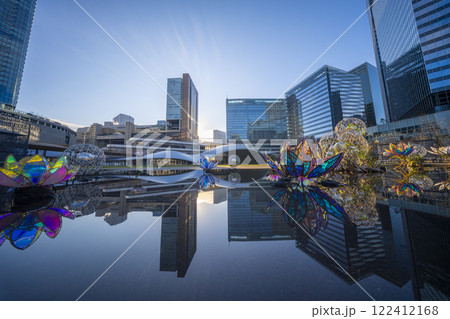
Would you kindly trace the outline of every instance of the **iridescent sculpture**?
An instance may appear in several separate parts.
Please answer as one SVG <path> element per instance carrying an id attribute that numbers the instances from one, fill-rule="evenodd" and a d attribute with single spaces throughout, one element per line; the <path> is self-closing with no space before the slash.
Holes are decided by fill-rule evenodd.
<path id="1" fill-rule="evenodd" d="M 70 165 L 80 168 L 79 169 L 78 175 L 91 175 L 97 172 L 105 165 L 106 159 L 104 152 L 99 148 L 93 145 L 89 144 L 77 144 L 68 148 L 64 151 L 63 155 L 67 157 L 67 160 Z"/>
<path id="2" fill-rule="evenodd" d="M 402 158 L 405 157 L 410 154 L 414 151 L 414 146 L 401 142 L 397 145 L 391 143 L 389 147 L 389 150 L 385 149 L 385 152 L 383 152 L 384 157 L 385 156 L 390 156 L 398 158 Z"/>
<path id="3" fill-rule="evenodd" d="M 278 204 L 282 207 L 285 221 L 292 226 L 304 225 L 310 234 L 314 236 L 322 229 L 325 230 L 328 224 L 328 213 L 336 218 L 345 222 L 351 222 L 342 206 L 337 203 L 334 199 L 317 187 L 305 187 L 297 185 L 292 185 L 276 193 L 268 204 L 266 209 L 270 210 L 280 199 L 282 201 Z"/>
<path id="4" fill-rule="evenodd" d="M 212 158 L 211 159 L 206 156 L 202 156 L 200 159 L 199 166 L 204 170 L 209 170 L 213 169 L 218 165 L 218 161 L 216 161 L 214 157 Z"/>
<path id="5" fill-rule="evenodd" d="M 14 247 L 18 249 L 23 250 L 32 245 L 39 237 L 43 231 L 49 238 L 55 238 L 58 234 L 62 226 L 62 217 L 73 219 L 74 217 L 69 211 L 53 207 L 46 208 L 31 212 L 19 213 L 8 213 L 0 215 L 0 247 L 5 240 L 9 240 Z"/>
<path id="6" fill-rule="evenodd" d="M 288 179 L 292 182 L 297 182 L 301 184 L 309 183 L 307 182 L 313 180 L 326 174 L 336 168 L 339 164 L 343 156 L 342 153 L 332 157 L 323 161 L 320 153 L 320 149 L 318 145 L 315 141 L 308 139 L 302 139 L 297 146 L 290 148 L 286 140 L 280 150 L 279 161 L 273 161 L 266 153 L 265 156 L 266 161 L 275 173 L 269 178 L 276 179 Z"/>
<path id="7" fill-rule="evenodd" d="M 65 155 L 52 164 L 46 158 L 39 155 L 23 157 L 18 163 L 12 155 L 9 155 L 5 161 L 4 168 L 0 168 L 0 185 L 18 188 L 36 186 L 47 186 L 62 182 L 71 178 L 77 173 L 77 169 L 68 165 Z"/>
<path id="8" fill-rule="evenodd" d="M 388 156 L 392 159 L 398 159 L 398 165 L 393 169 L 403 174 L 416 174 L 423 171 L 423 157 L 426 155 L 427 151 L 425 148 L 419 145 L 412 145 L 401 142 L 396 145 L 390 143 L 389 150 L 385 149 L 383 153 L 384 156 Z"/>

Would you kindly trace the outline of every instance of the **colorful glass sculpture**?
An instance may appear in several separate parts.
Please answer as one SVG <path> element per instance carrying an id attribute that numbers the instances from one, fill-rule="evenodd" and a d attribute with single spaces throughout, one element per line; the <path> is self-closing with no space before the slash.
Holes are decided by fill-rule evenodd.
<path id="1" fill-rule="evenodd" d="M 322 159 L 319 146 L 315 141 L 308 139 L 302 139 L 294 148 L 290 148 L 286 140 L 280 150 L 279 163 L 278 161 L 274 161 L 265 153 L 265 159 L 267 163 L 274 172 L 271 176 L 273 180 L 277 176 L 280 178 L 289 178 L 293 181 L 297 181 L 302 184 L 303 184 L 309 180 L 317 178 L 335 169 L 339 164 L 343 156 L 343 152 L 325 160 Z"/>
<path id="2" fill-rule="evenodd" d="M 414 146 L 401 142 L 397 145 L 391 143 L 388 151 L 386 148 L 384 153 L 383 151 L 383 155 L 386 156 L 400 157 L 404 157 L 410 154 L 414 151 Z"/>
<path id="3" fill-rule="evenodd" d="M 19 213 L 8 213 L 0 215 L 0 247 L 5 240 L 9 240 L 13 247 L 23 250 L 31 246 L 39 237 L 43 231 L 49 238 L 55 238 L 58 234 L 62 226 L 62 217 L 73 219 L 75 219 L 71 212 L 63 209 L 52 207 L 46 208 L 31 212 Z"/>
<path id="4" fill-rule="evenodd" d="M 50 163 L 46 158 L 39 155 L 29 156 L 22 158 L 18 163 L 12 154 L 5 159 L 4 168 L 0 168 L 0 185 L 19 188 L 34 186 L 46 186 L 55 184 L 72 178 L 77 173 L 77 169 L 68 165 L 65 157 L 63 156 L 54 163 Z"/>
<path id="5" fill-rule="evenodd" d="M 200 161 L 199 166 L 204 170 L 209 170 L 213 169 L 218 165 L 218 161 L 216 161 L 214 157 L 212 158 L 211 159 L 206 156 L 202 156 L 200 159 Z"/>
<path id="6" fill-rule="evenodd" d="M 309 186 L 309 187 L 296 186 L 294 185 L 277 192 L 267 206 L 268 211 L 279 201 L 282 208 L 285 221 L 291 226 L 300 225 L 304 225 L 309 233 L 314 236 L 322 229 L 325 230 L 329 221 L 328 214 L 329 214 L 342 221 L 350 223 L 350 220 L 342 206 L 340 205 L 332 198 L 328 194 L 316 187 Z"/>

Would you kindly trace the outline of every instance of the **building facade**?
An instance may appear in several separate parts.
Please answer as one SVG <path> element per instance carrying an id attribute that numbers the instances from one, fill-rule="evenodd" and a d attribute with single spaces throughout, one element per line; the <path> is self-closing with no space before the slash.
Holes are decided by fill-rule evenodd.
<path id="1" fill-rule="evenodd" d="M 169 78 L 167 84 L 166 120 L 166 130 L 170 131 L 169 135 L 176 139 L 187 142 L 190 142 L 198 138 L 198 92 L 189 74 L 185 73 L 181 78 Z"/>
<path id="2" fill-rule="evenodd" d="M 113 118 L 113 123 L 114 125 L 125 126 L 127 122 L 128 123 L 133 123 L 134 125 L 134 118 L 131 116 L 124 114 L 120 113 L 122 114 L 120 114 Z M 105 123 L 106 125 L 106 122 Z"/>
<path id="3" fill-rule="evenodd" d="M 45 151 L 62 151 L 66 148 L 74 144 L 76 139 L 76 133 L 68 127 L 60 123 L 37 115 L 16 110 L 12 110 L 0 108 L 0 131 L 15 135 L 21 136 L 20 140 L 26 139 L 29 144 L 21 144 L 22 152 L 16 151 L 19 158 L 23 151 L 32 150 L 36 152 Z M 9 150 L 4 152 L 9 152 L 14 154 L 14 151 Z M 0 162 L 4 160 L 4 158 L 0 158 Z M 5 148 L 9 149 L 8 144 Z"/>
<path id="4" fill-rule="evenodd" d="M 349 72 L 357 75 L 360 77 L 361 81 L 364 99 L 365 113 L 366 122 L 368 127 L 382 124 L 386 122 L 386 118 L 381 92 L 380 84 L 376 67 L 366 62 L 349 71 Z"/>
<path id="5" fill-rule="evenodd" d="M 227 139 L 242 140 L 246 139 L 252 142 L 256 142 L 261 139 L 283 139 L 287 138 L 286 118 L 285 100 L 281 99 L 226 99 L 226 124 L 227 130 L 226 135 Z"/>
<path id="6" fill-rule="evenodd" d="M 361 78 L 357 75 L 326 65 L 286 92 L 287 125 L 288 131 L 288 137 L 291 139 L 297 139 L 303 136 L 318 138 L 333 130 L 337 123 L 344 118 L 351 117 L 365 118 L 364 99 Z"/>
<path id="7" fill-rule="evenodd" d="M 372 32 L 376 60 L 378 69 L 383 100 L 388 121 L 395 121 L 449 109 L 450 101 L 450 65 L 449 40 L 450 30 L 448 1 L 442 0 L 398 0 L 394 1 L 380 0 L 369 9 L 369 20 Z M 374 0 L 367 0 L 367 5 L 371 6 Z"/>
<path id="8" fill-rule="evenodd" d="M 0 3 L 0 107 L 4 108 L 13 109 L 16 107 L 17 103 L 26 56 L 30 35 L 37 0 L 2 0 Z"/>

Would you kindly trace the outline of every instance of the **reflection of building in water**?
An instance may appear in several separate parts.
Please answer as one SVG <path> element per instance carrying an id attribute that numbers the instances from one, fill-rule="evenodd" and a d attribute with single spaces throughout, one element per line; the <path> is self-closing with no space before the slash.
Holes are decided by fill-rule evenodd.
<path id="1" fill-rule="evenodd" d="M 410 264 L 414 295 L 416 300 L 450 300 L 450 222 L 449 218 L 407 209 L 402 209 L 403 221 L 405 225 L 407 241 L 407 245 L 409 252 Z"/>
<path id="2" fill-rule="evenodd" d="M 162 218 L 161 233 L 160 271 L 176 271 L 178 277 L 184 277 L 196 251 L 197 217 L 197 192 L 189 192 L 178 200 L 177 204 L 172 206 Z M 171 199 L 172 203 L 176 198 Z"/>
<path id="3" fill-rule="evenodd" d="M 276 210 L 267 212 L 268 197 L 263 191 L 253 190 L 228 190 L 228 241 L 250 241 L 273 240 L 280 240 L 293 239 L 293 231 L 284 220 L 282 215 Z"/>
<path id="4" fill-rule="evenodd" d="M 409 279 L 407 271 L 407 258 L 403 240 L 400 215 L 391 213 L 387 206 L 378 206 L 379 220 L 374 226 L 366 227 L 347 224 L 329 215 L 327 230 L 319 232 L 314 238 L 350 275 L 358 281 L 375 274 L 400 287 L 407 283 Z M 310 256 L 330 270 L 349 284 L 353 283 L 352 279 L 313 241 L 302 231 L 297 228 L 297 235 L 296 246 Z"/>
<path id="5" fill-rule="evenodd" d="M 162 216 L 161 223 L 160 271 L 172 271 L 177 272 L 177 277 L 184 277 L 196 252 L 197 216 L 197 204 L 198 190 L 191 190 L 187 192 L 179 199 L 178 198 L 186 189 L 192 183 L 187 183 L 160 185 L 146 185 L 140 188 L 137 194 L 136 189 L 127 184 L 119 184 L 111 185 L 103 190 L 104 194 L 101 206 L 96 212 L 96 216 L 104 216 L 105 221 L 112 226 L 124 222 L 127 218 L 129 212 L 138 211 L 143 211 L 152 212 L 154 216 Z"/>
<path id="6" fill-rule="evenodd" d="M 214 204 L 218 204 L 227 200 L 227 196 L 228 192 L 227 189 L 214 189 L 213 192 L 213 202 Z"/>

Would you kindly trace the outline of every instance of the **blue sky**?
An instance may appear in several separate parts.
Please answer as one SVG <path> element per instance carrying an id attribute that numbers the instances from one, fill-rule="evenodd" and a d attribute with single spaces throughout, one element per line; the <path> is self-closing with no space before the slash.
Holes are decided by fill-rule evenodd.
<path id="1" fill-rule="evenodd" d="M 164 1 L 142 0 L 78 0 L 81 5 L 132 54 L 164 88 L 169 77 L 179 77 L 185 72 L 190 74 L 199 92 L 199 137 L 211 137 L 211 129 L 225 130 L 225 98 L 279 97 L 289 86 L 366 8 L 366 0 L 279 0 L 273 1 L 251 0 L 206 1 L 194 0 L 188 1 L 170 0 Z M 152 80 L 127 57 L 115 43 L 71 0 L 38 0 L 17 109 L 34 112 L 61 121 L 85 126 L 110 120 L 120 112 L 134 116 L 136 124 L 152 124 L 165 117 L 166 94 Z M 374 55 L 367 13 L 307 74 L 326 64 L 347 70 L 366 61 L 374 65 Z"/>

